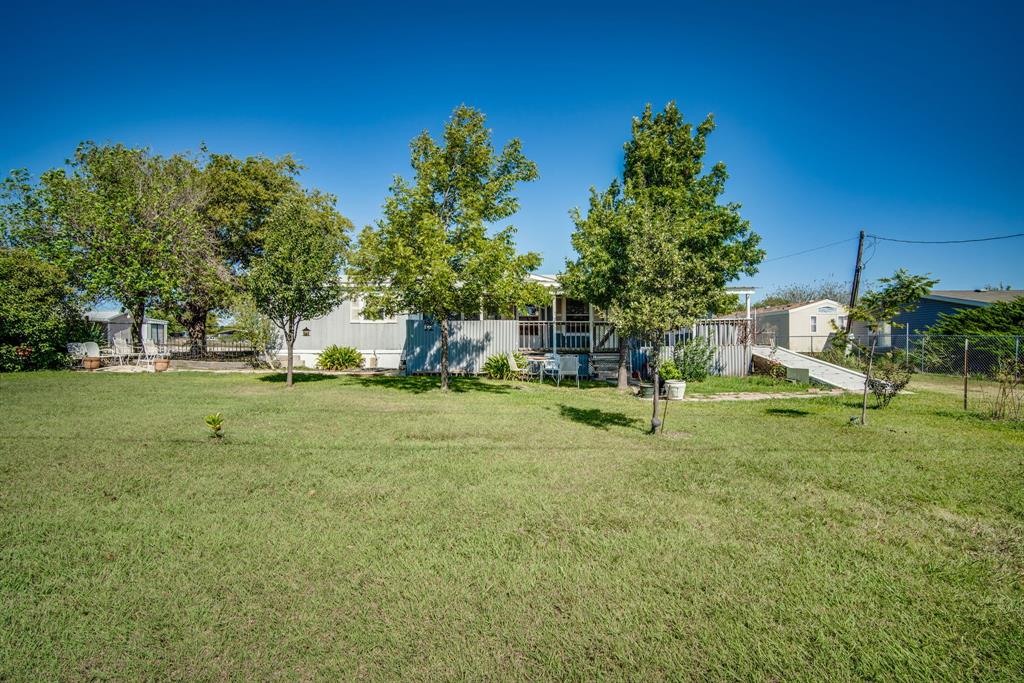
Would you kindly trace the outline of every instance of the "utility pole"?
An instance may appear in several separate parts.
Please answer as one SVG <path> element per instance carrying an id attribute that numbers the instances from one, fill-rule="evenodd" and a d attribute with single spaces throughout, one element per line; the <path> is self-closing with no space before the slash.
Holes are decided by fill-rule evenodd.
<path id="1" fill-rule="evenodd" d="M 859 231 L 859 237 L 855 268 L 851 291 L 850 302 L 850 309 L 856 306 L 863 266 L 862 259 L 865 234 L 864 230 Z M 853 321 L 848 311 L 846 322 L 846 332 L 850 333 Z"/>

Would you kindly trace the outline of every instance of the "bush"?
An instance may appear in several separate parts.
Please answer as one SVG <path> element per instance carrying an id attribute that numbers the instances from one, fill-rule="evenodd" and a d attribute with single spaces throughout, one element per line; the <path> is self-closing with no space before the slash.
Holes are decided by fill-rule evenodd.
<path id="1" fill-rule="evenodd" d="M 507 354 L 496 354 L 488 357 L 485 362 L 483 369 L 485 375 L 490 378 L 503 380 L 516 379 L 516 375 L 512 371 L 509 363 Z M 520 353 L 516 352 L 513 355 L 519 368 L 524 368 L 528 360 Z"/>
<path id="2" fill-rule="evenodd" d="M 332 345 L 324 349 L 324 350 L 319 356 L 317 362 L 317 367 L 321 369 L 330 370 L 343 370 L 362 367 L 364 360 L 363 356 L 358 350 L 353 347 L 341 347 L 336 345 Z"/>
<path id="3" fill-rule="evenodd" d="M 688 382 L 697 382 L 704 381 L 708 377 L 715 354 L 715 350 L 708 340 L 702 337 L 695 337 L 676 346 L 674 354 L 674 363 L 680 374 L 679 378 Z"/>
<path id="4" fill-rule="evenodd" d="M 0 371 L 11 371 L 63 367 L 69 363 L 66 348 L 67 343 L 90 340 L 92 333 L 83 318 L 78 297 L 70 283 L 67 273 L 56 265 L 45 262 L 29 252 L 18 249 L 0 249 Z"/>
<path id="5" fill-rule="evenodd" d="M 659 367 L 659 373 L 662 380 L 667 381 L 682 380 L 683 378 L 682 372 L 674 360 L 668 360 L 662 362 Z"/>
<path id="6" fill-rule="evenodd" d="M 877 404 L 880 408 L 887 407 L 893 398 L 908 385 L 914 372 L 913 368 L 906 363 L 906 358 L 898 354 L 887 354 L 876 359 L 868 386 L 876 398 Z"/>

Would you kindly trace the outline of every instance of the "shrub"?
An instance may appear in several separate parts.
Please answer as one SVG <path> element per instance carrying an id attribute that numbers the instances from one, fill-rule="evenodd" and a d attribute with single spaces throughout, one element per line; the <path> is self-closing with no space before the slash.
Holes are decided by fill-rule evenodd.
<path id="1" fill-rule="evenodd" d="M 690 382 L 698 382 L 703 381 L 708 378 L 715 353 L 714 348 L 706 338 L 700 337 L 695 337 L 676 346 L 674 354 L 674 363 L 680 373 L 680 379 Z"/>
<path id="2" fill-rule="evenodd" d="M 489 378 L 507 380 L 516 378 L 516 375 L 512 371 L 509 363 L 507 354 L 495 354 L 487 358 L 483 367 L 484 374 Z M 527 363 L 526 357 L 517 352 L 512 355 L 514 355 L 516 363 L 520 368 L 524 368 Z"/>
<path id="3" fill-rule="evenodd" d="M 362 354 L 356 349 L 352 347 L 341 347 L 336 345 L 332 345 L 324 349 L 325 350 L 318 356 L 317 367 L 321 369 L 332 370 L 343 370 L 362 367 L 364 360 Z"/>
<path id="4" fill-rule="evenodd" d="M 0 249 L 0 372 L 61 367 L 67 365 L 66 344 L 91 339 L 89 327 L 83 319 L 78 296 L 69 282 L 68 274 L 58 266 L 45 262 L 29 252 L 18 249 Z"/>
<path id="5" fill-rule="evenodd" d="M 879 407 L 883 408 L 888 406 L 893 398 L 908 385 L 914 372 L 913 368 L 907 364 L 905 357 L 898 354 L 881 355 L 875 362 L 872 374 L 868 385 L 875 397 Z"/>
<path id="6" fill-rule="evenodd" d="M 997 419 L 1018 421 L 1024 418 L 1024 362 L 1000 358 L 997 362 L 997 367 L 994 373 L 994 378 L 998 383 L 998 390 L 992 406 L 992 416 Z"/>
<path id="7" fill-rule="evenodd" d="M 662 362 L 659 367 L 659 373 L 662 380 L 665 381 L 682 380 L 683 376 L 682 372 L 674 360 L 668 360 Z"/>

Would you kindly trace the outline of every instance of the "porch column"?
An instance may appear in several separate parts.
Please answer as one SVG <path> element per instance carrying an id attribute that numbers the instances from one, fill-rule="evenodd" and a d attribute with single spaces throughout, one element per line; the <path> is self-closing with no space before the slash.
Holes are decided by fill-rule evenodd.
<path id="1" fill-rule="evenodd" d="M 747 321 L 751 319 L 751 305 L 750 307 L 751 298 L 750 294 L 746 292 L 745 296 L 746 316 Z"/>
<path id="2" fill-rule="evenodd" d="M 553 293 L 552 300 L 552 352 L 553 354 L 557 353 L 557 293 Z"/>
<path id="3" fill-rule="evenodd" d="M 588 303 L 588 333 L 590 344 L 590 350 L 592 354 L 595 348 L 594 331 L 594 316 L 592 304 Z"/>

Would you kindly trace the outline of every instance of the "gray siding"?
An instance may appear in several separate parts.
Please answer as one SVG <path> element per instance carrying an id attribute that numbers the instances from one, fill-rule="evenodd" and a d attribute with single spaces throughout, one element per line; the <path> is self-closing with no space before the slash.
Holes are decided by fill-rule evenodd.
<path id="1" fill-rule="evenodd" d="M 488 356 L 518 351 L 518 322 L 510 320 L 485 320 L 481 321 L 449 321 L 449 367 L 451 372 L 473 374 L 482 372 L 483 365 Z M 429 324 L 422 320 L 407 320 L 405 324 L 406 338 L 404 353 L 407 373 L 436 373 L 440 371 L 440 323 L 434 322 Z"/>
<path id="2" fill-rule="evenodd" d="M 302 336 L 301 331 L 295 343 L 295 351 L 320 351 L 329 345 L 349 346 L 368 353 L 375 351 L 399 351 L 404 347 L 406 331 L 407 315 L 398 316 L 395 322 L 374 321 L 370 322 L 352 321 L 352 302 L 346 301 L 325 316 L 304 322 L 299 327 L 309 327 L 310 336 Z"/>

